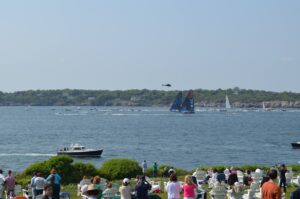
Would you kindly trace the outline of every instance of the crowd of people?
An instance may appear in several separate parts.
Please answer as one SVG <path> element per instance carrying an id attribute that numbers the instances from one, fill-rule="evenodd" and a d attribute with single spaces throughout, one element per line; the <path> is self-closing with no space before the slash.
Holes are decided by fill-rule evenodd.
<path id="1" fill-rule="evenodd" d="M 234 187 L 237 183 L 241 183 L 241 171 L 238 171 L 233 168 L 222 170 L 210 169 L 206 172 L 197 170 L 191 175 L 185 176 L 183 184 L 178 181 L 175 169 L 171 168 L 165 168 L 162 173 L 162 177 L 168 177 L 169 181 L 166 183 L 165 190 L 167 193 L 169 199 L 180 199 L 180 193 L 183 192 L 184 199 L 193 199 L 199 197 L 199 185 L 208 184 L 209 188 L 214 182 L 226 184 L 226 190 L 231 188 L 234 192 Z M 84 199 L 113 199 L 116 195 L 119 195 L 120 199 L 148 199 L 148 193 L 152 187 L 151 183 L 147 179 L 146 175 L 147 166 L 146 159 L 142 163 L 143 173 L 141 176 L 137 176 L 135 182 L 131 182 L 129 178 L 124 178 L 120 187 L 116 188 L 113 183 L 96 176 L 91 179 L 84 176 L 80 183 L 80 190 Z M 282 187 L 285 194 L 287 185 L 286 174 L 289 172 L 283 163 L 280 167 L 274 167 L 265 173 L 258 169 L 254 172 L 261 173 L 262 180 L 260 180 L 261 196 L 262 199 L 281 199 L 282 195 Z M 32 198 L 34 199 L 38 196 L 42 196 L 43 199 L 60 199 L 60 186 L 61 178 L 54 168 L 52 169 L 49 176 L 46 179 L 41 172 L 34 172 L 32 177 L 27 186 L 27 190 L 32 190 Z M 2 170 L 0 170 L 0 199 L 4 198 L 3 193 L 5 189 L 8 198 L 14 197 L 15 189 L 15 180 L 10 169 L 5 177 Z M 242 175 L 242 182 L 243 186 L 250 186 L 253 182 L 253 172 L 247 170 Z M 154 162 L 152 169 L 153 169 L 153 176 L 156 177 L 158 172 L 158 167 L 157 162 Z M 292 194 L 291 199 L 300 198 L 300 191 L 296 191 Z M 202 175 L 202 180 L 199 181 L 199 175 Z M 206 194 L 204 191 L 204 196 L 200 198 L 206 198 Z M 279 176 L 279 183 L 277 180 Z"/>

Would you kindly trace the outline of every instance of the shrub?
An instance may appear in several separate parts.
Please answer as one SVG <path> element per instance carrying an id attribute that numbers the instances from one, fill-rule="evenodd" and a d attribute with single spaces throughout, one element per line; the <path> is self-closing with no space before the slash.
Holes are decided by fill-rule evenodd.
<path id="1" fill-rule="evenodd" d="M 37 162 L 32 164 L 27 168 L 23 171 L 23 176 L 31 176 L 35 171 L 40 172 L 41 172 L 44 177 L 47 177 L 49 174 L 51 169 L 54 168 L 55 168 L 57 172 L 62 178 L 62 183 L 67 183 L 71 182 L 70 176 L 71 176 L 73 169 L 72 165 L 70 164 L 74 161 L 73 160 L 71 157 L 65 156 L 54 156 L 47 160 L 42 162 Z"/>
<path id="2" fill-rule="evenodd" d="M 132 160 L 126 159 L 113 159 L 105 161 L 99 170 L 99 174 L 104 177 L 110 180 L 121 179 L 126 177 L 127 178 L 132 178 L 137 176 L 135 175 L 138 175 L 142 173 L 142 169 L 137 162 Z"/>
<path id="3" fill-rule="evenodd" d="M 73 164 L 72 175 L 71 175 L 69 180 L 72 182 L 79 182 L 82 178 L 84 176 L 92 177 L 96 175 L 98 175 L 97 170 L 92 164 L 88 163 L 87 164 L 79 162 L 80 163 L 75 163 Z"/>

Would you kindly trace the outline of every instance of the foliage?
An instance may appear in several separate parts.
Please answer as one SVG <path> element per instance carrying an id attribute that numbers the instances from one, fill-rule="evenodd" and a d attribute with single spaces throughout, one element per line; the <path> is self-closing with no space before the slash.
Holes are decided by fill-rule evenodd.
<path id="1" fill-rule="evenodd" d="M 70 177 L 70 181 L 73 182 L 79 182 L 82 178 L 83 176 L 92 177 L 98 175 L 97 169 L 91 164 L 89 163 L 84 163 L 78 162 L 80 163 L 75 163 L 71 166 L 73 166 L 72 175 Z"/>
<path id="2" fill-rule="evenodd" d="M 110 160 L 106 160 L 103 164 L 99 170 L 100 176 L 102 176 L 110 180 L 114 179 L 131 178 L 136 177 L 136 175 L 138 175 L 142 173 L 142 169 L 137 162 L 132 160 L 126 159 L 112 159 Z"/>
<path id="3" fill-rule="evenodd" d="M 22 175 L 25 176 L 31 176 L 35 171 L 37 172 L 41 172 L 43 176 L 47 177 L 50 173 L 50 171 L 53 167 L 62 178 L 62 183 L 69 183 L 71 179 L 70 178 L 74 169 L 72 164 L 73 160 L 71 157 L 65 156 L 54 156 L 47 160 L 42 162 L 37 162 L 32 164 L 27 168 L 24 170 Z"/>

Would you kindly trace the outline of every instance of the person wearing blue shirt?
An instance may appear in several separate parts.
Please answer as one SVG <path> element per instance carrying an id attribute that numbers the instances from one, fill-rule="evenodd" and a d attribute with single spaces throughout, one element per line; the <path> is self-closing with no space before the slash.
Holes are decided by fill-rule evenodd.
<path id="1" fill-rule="evenodd" d="M 143 174 L 145 174 L 147 169 L 147 164 L 145 159 L 142 163 Z"/>
<path id="2" fill-rule="evenodd" d="M 52 169 L 50 173 L 52 173 L 47 177 L 46 181 L 50 183 L 48 184 L 52 184 L 53 190 L 53 196 L 51 196 L 55 199 L 59 199 L 60 197 L 59 198 L 60 188 L 60 184 L 61 178 L 59 174 L 57 174 L 55 169 Z"/>

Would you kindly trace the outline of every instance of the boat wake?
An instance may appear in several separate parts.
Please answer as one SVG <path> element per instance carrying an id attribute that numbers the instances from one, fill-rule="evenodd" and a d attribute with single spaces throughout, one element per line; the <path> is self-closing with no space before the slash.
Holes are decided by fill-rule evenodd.
<path id="1" fill-rule="evenodd" d="M 33 153 L 0 153 L 0 156 L 34 156 L 49 157 L 56 156 L 56 154 L 49 154 Z"/>

